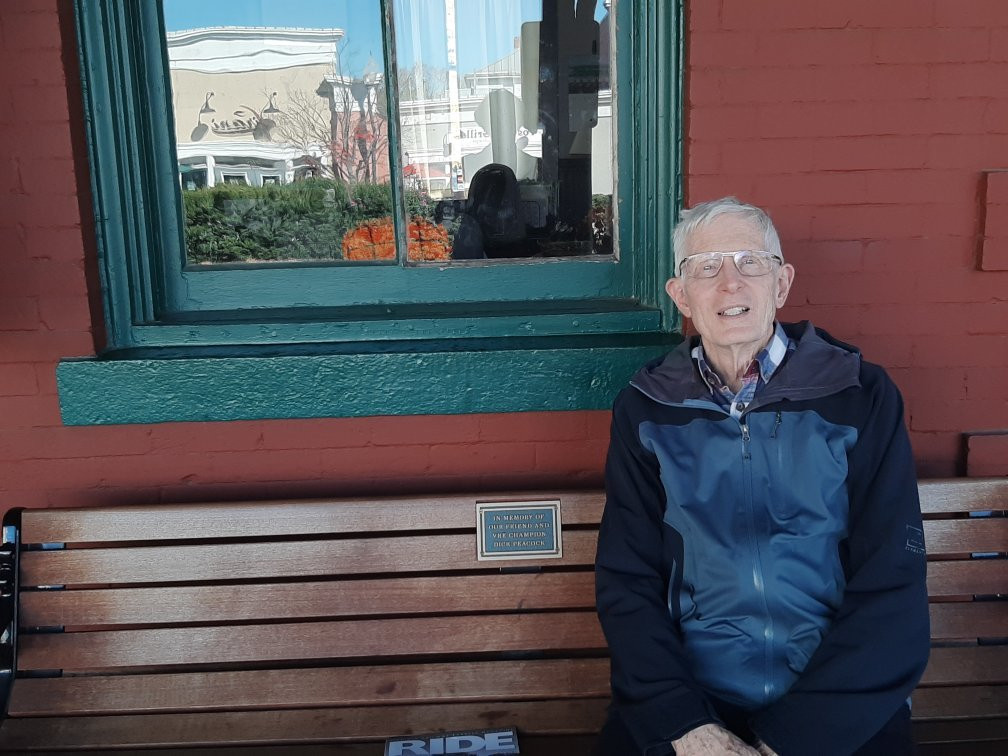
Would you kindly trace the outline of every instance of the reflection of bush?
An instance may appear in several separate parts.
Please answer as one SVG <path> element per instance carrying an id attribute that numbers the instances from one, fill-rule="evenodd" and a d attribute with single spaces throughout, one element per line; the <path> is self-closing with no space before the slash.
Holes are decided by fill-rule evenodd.
<path id="1" fill-rule="evenodd" d="M 389 184 L 358 184 L 349 190 L 341 183 L 326 179 L 310 179 L 288 185 L 257 187 L 229 184 L 182 192 L 185 217 L 187 256 L 190 263 L 211 263 L 342 259 L 343 239 L 348 231 L 371 219 L 388 217 L 393 209 Z M 414 219 L 432 220 L 434 203 L 418 190 L 407 189 L 405 199 L 407 211 Z"/>

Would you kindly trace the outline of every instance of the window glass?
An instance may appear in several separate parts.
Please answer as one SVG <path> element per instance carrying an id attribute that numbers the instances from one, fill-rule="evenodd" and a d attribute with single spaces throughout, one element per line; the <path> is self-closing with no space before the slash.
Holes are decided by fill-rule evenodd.
<path id="1" fill-rule="evenodd" d="M 231 0 L 223 4 L 194 0 L 163 0 L 188 265 L 318 262 L 396 264 L 387 85 L 396 81 L 401 175 L 410 262 L 612 255 L 613 189 L 612 92 L 609 83 L 609 2 L 592 0 L 390 0 L 396 33 L 386 41 L 380 0 Z M 386 42 L 394 46 L 397 69 L 390 78 L 384 66 Z"/>
<path id="2" fill-rule="evenodd" d="M 610 85 L 610 2 L 576 0 L 397 0 L 394 5 L 401 142 L 405 184 L 419 194 L 406 193 L 412 259 L 479 259 L 603 255 L 613 254 L 612 229 L 613 186 L 612 91 Z"/>

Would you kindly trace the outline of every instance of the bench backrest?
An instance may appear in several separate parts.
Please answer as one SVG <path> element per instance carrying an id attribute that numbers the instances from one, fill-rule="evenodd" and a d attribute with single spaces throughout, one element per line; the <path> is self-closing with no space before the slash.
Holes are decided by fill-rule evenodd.
<path id="1" fill-rule="evenodd" d="M 592 491 L 453 496 L 23 511 L 21 526 L 18 673 L 1 742 L 9 747 L 42 741 L 53 745 L 196 745 L 220 741 L 222 727 L 239 743 L 373 740 L 404 732 L 519 724 L 526 733 L 593 732 L 600 726 L 609 694 L 605 642 L 595 616 L 592 566 L 604 493 Z M 927 738 L 946 738 L 947 719 L 978 715 L 995 735 L 1008 719 L 1008 601 L 1008 547 L 1008 480 L 921 482 L 928 559 L 934 655 L 913 707 Z M 497 562 L 476 560 L 476 502 L 560 499 L 563 527 L 563 558 Z M 497 714 L 493 723 L 484 718 L 489 703 Z M 82 712 L 106 715 L 81 720 Z"/>

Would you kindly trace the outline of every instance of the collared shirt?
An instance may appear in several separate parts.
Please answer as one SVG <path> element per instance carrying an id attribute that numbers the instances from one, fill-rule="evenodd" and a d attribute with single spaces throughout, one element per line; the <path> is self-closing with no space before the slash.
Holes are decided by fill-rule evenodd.
<path id="1" fill-rule="evenodd" d="M 766 346 L 759 351 L 742 378 L 742 384 L 738 392 L 733 392 L 709 364 L 701 344 L 693 348 L 691 355 L 696 361 L 702 378 L 709 388 L 715 401 L 723 408 L 729 411 L 732 417 L 738 419 L 753 399 L 758 388 L 767 383 L 790 351 L 795 349 L 795 343 L 788 338 L 779 322 L 777 322 L 772 337 Z"/>

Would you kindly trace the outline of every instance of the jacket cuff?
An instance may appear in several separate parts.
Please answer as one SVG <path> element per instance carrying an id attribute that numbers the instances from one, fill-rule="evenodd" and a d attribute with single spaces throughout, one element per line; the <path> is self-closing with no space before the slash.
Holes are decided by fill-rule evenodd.
<path id="1" fill-rule="evenodd" d="M 650 750 L 661 744 L 668 744 L 692 730 L 705 724 L 724 724 L 712 707 L 704 698 L 695 695 L 663 696 L 662 698 L 636 703 L 617 703 L 617 711 L 631 733 L 639 749 L 644 753 L 665 753 L 658 750 Z M 667 753 L 674 753 L 670 746 Z"/>

